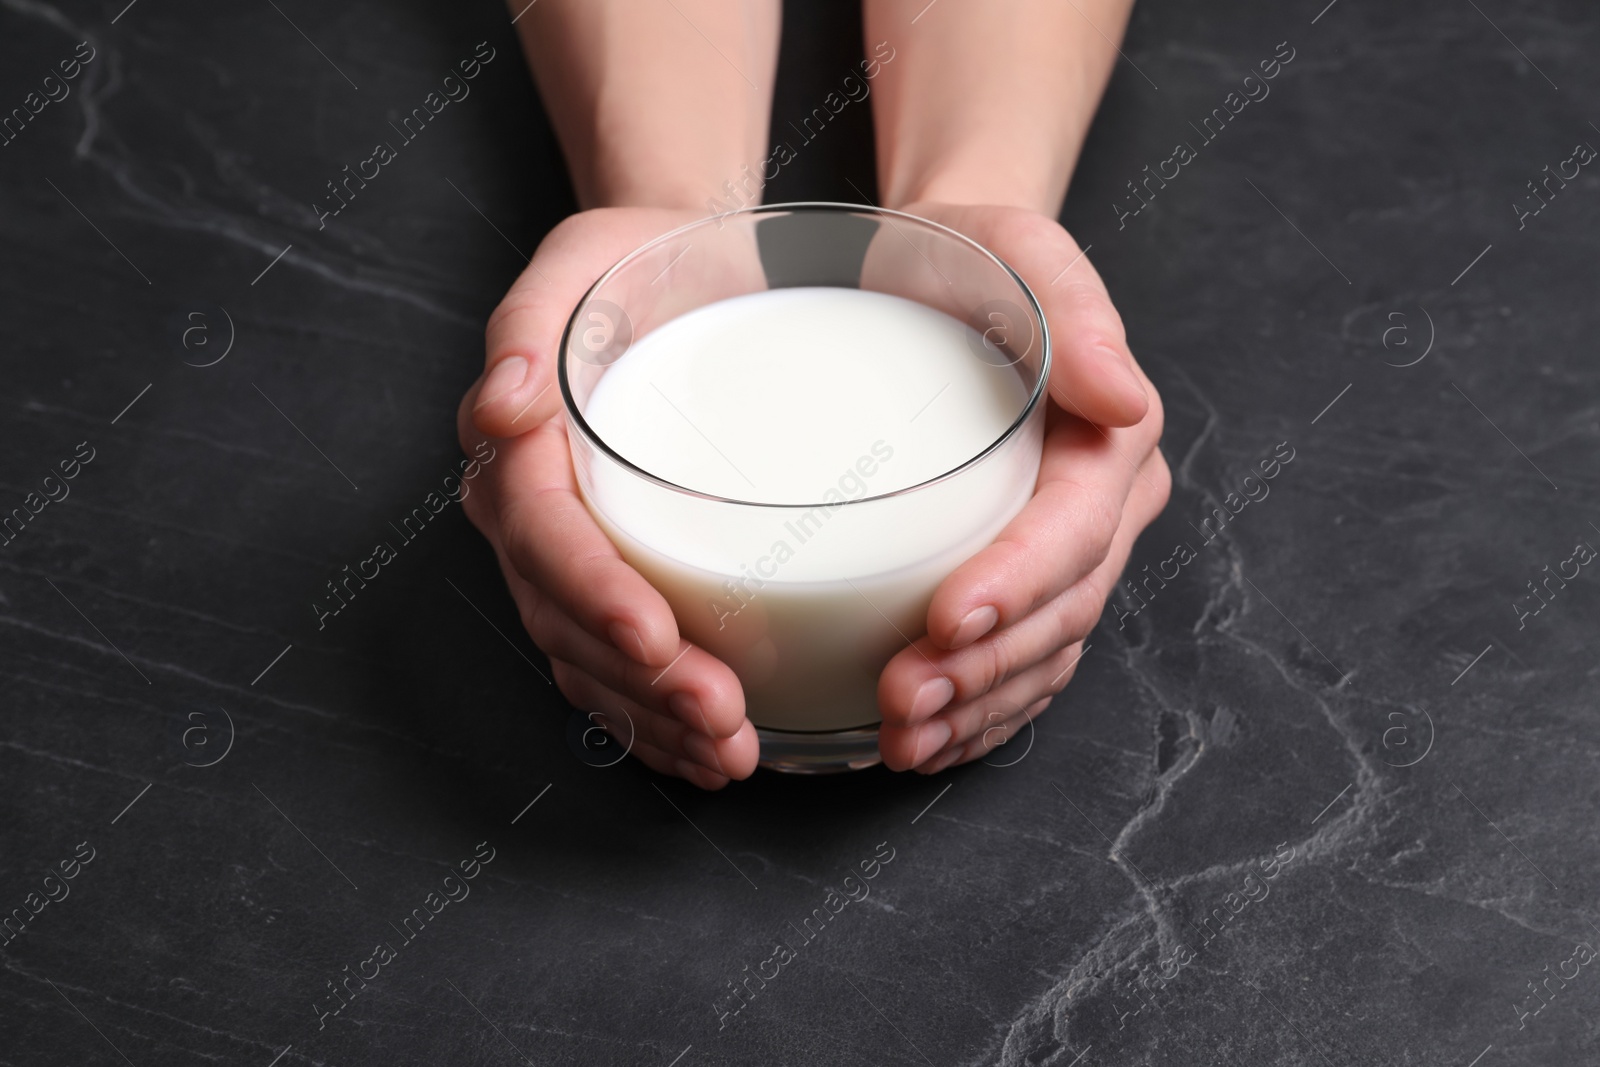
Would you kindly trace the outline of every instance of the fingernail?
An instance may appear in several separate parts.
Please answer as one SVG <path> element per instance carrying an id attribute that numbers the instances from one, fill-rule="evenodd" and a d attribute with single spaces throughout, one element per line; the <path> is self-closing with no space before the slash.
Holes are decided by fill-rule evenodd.
<path id="1" fill-rule="evenodd" d="M 950 724 L 941 720 L 925 724 L 917 733 L 912 764 L 914 768 L 920 765 L 923 761 L 939 751 L 951 739 L 952 731 Z"/>
<path id="2" fill-rule="evenodd" d="M 691 731 L 684 734 L 682 742 L 683 746 L 688 755 L 699 764 L 719 774 L 725 774 L 717 756 L 715 746 L 711 739 L 698 733 Z"/>
<path id="3" fill-rule="evenodd" d="M 614 646 L 635 661 L 642 664 L 646 664 L 644 644 L 637 630 L 628 624 L 618 621 L 611 624 L 608 628 L 608 635 Z"/>
<path id="4" fill-rule="evenodd" d="M 711 732 L 708 721 L 698 699 L 690 693 L 679 692 L 671 695 L 667 701 L 668 708 L 681 722 L 709 736 Z"/>
<path id="5" fill-rule="evenodd" d="M 1127 357 L 1116 349 L 1106 345 L 1096 345 L 1095 351 L 1105 374 L 1119 382 L 1130 395 L 1130 399 L 1135 398 L 1141 401 L 1147 400 L 1147 395 L 1142 384 L 1129 366 Z"/>
<path id="6" fill-rule="evenodd" d="M 475 410 L 503 397 L 518 388 L 525 381 L 530 364 L 523 356 L 511 356 L 502 360 L 490 371 L 483 384 Z"/>
<path id="7" fill-rule="evenodd" d="M 926 766 L 916 768 L 920 773 L 929 774 L 935 774 L 947 768 L 958 761 L 963 754 L 963 749 L 958 747 L 930 761 Z"/>
<path id="8" fill-rule="evenodd" d="M 910 718 L 914 723 L 927 718 L 946 706 L 954 696 L 955 689 L 952 682 L 943 676 L 925 681 L 917 690 L 911 707 Z"/>
<path id="9" fill-rule="evenodd" d="M 968 613 L 960 623 L 950 645 L 952 649 L 962 648 L 972 643 L 986 634 L 994 627 L 998 620 L 998 611 L 994 606 L 984 605 Z"/>

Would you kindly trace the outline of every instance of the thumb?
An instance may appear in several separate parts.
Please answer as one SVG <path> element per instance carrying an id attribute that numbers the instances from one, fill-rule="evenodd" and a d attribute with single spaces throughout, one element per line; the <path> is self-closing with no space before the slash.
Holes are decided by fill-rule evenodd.
<path id="1" fill-rule="evenodd" d="M 1128 346 L 1123 324 L 1098 273 L 1066 230 L 1054 220 L 1024 209 L 1003 206 L 934 204 L 910 206 L 907 210 L 956 229 L 990 249 L 1023 278 L 1043 309 L 1054 351 L 1049 386 L 1053 400 L 1070 414 L 1103 426 L 1131 426 L 1141 421 L 1150 408 L 1148 388 Z"/>
<path id="2" fill-rule="evenodd" d="M 635 248 L 689 220 L 689 213 L 654 208 L 604 208 L 573 215 L 558 225 L 543 239 L 529 264 L 491 316 L 486 331 L 486 366 L 475 388 L 471 419 L 478 431 L 489 437 L 513 437 L 536 427 L 561 409 L 561 398 L 555 385 L 558 351 L 566 322 L 586 291 L 600 275 Z"/>

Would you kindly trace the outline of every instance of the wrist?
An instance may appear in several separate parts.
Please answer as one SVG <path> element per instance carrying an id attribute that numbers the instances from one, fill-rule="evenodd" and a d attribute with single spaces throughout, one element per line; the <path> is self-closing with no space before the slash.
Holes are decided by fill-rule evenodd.
<path id="1" fill-rule="evenodd" d="M 585 207 L 649 207 L 690 210 L 703 215 L 760 202 L 762 191 L 761 177 L 740 159 L 765 132 L 764 124 L 740 137 L 708 137 L 700 130 L 662 135 L 615 136 L 602 138 L 594 147 L 589 168 L 571 167 L 580 203 Z M 730 116 L 728 126 L 737 127 L 737 116 Z"/>
<path id="2" fill-rule="evenodd" d="M 647 207 L 706 212 L 708 197 L 719 201 L 723 183 L 731 180 L 737 189 L 740 184 L 740 164 L 730 161 L 736 152 L 696 145 L 697 150 L 640 137 L 603 138 L 589 146 L 586 152 L 568 152 L 568 168 L 581 209 L 608 207 Z M 758 199 L 761 190 L 752 189 Z"/>
<path id="3" fill-rule="evenodd" d="M 999 205 L 1021 208 L 1055 218 L 1059 213 L 1077 153 L 1044 137 L 1030 137 L 995 123 L 967 123 L 963 129 L 958 121 L 890 137 L 879 145 L 880 185 L 885 206 L 896 208 L 919 202 Z"/>
<path id="4" fill-rule="evenodd" d="M 1014 176 L 995 173 L 992 164 L 976 168 L 946 165 L 931 171 L 888 180 L 883 183 L 883 205 L 897 210 L 916 203 L 937 203 L 967 205 L 995 205 L 1021 208 L 1054 218 L 1059 214 L 1062 196 L 1050 182 L 1019 180 Z"/>
<path id="5" fill-rule="evenodd" d="M 618 174 L 598 177 L 585 188 L 578 189 L 579 208 L 636 207 L 657 208 L 705 214 L 713 213 L 722 197 L 707 195 L 712 188 L 705 177 L 697 175 L 656 175 Z"/>

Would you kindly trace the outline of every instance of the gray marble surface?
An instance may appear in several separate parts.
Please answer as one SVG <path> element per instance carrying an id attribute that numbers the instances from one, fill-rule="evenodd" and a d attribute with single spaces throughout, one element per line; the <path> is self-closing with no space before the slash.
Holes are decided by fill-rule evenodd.
<path id="1" fill-rule="evenodd" d="M 874 771 L 819 782 L 762 774 L 717 796 L 573 755 L 570 710 L 546 683 L 483 544 L 452 507 L 321 632 L 309 604 L 451 470 L 454 405 L 481 362 L 481 323 L 542 233 L 572 208 L 570 193 L 504 10 L 493 4 L 0 0 L 0 108 L 42 106 L 0 146 L 0 511 L 54 495 L 0 550 L 0 914 L 25 917 L 0 945 L 0 1065 L 605 1064 L 1554 1065 L 1600 1063 L 1597 906 L 1596 577 L 1574 546 L 1600 543 L 1594 495 L 1600 380 L 1594 357 L 1600 183 L 1573 146 L 1600 145 L 1600 13 L 1580 2 L 1141 4 L 1064 217 L 1106 277 L 1167 406 L 1173 501 L 1138 546 L 1131 577 L 1178 573 L 1107 613 L 1076 680 L 1026 743 L 936 779 Z M 860 49 L 850 10 L 791 8 L 777 120 L 808 111 Z M 312 205 L 482 40 L 495 58 L 325 229 Z M 771 198 L 842 198 L 873 181 L 865 107 L 854 109 L 783 171 Z M 1134 216 L 1127 186 L 1182 142 L 1192 155 Z M 1196 128 L 1234 92 L 1255 94 L 1211 141 Z M 1243 479 L 1276 452 L 1292 453 L 1262 494 Z M 728 984 L 780 968 L 735 1014 Z M 1246 75 L 1291 49 L 1265 94 Z M 336 1000 L 332 982 L 376 967 L 377 977 Z M 1544 167 L 1579 175 L 1531 199 Z M 846 899 L 844 877 L 865 862 L 875 876 Z M 1198 527 L 1219 506 L 1229 520 L 1208 543 Z"/>

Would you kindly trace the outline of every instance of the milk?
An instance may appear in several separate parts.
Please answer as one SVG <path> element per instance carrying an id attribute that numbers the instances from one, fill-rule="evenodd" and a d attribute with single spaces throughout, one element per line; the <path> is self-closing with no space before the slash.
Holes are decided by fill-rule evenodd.
<path id="1" fill-rule="evenodd" d="M 944 313 L 899 297 L 852 288 L 775 289 L 718 301 L 673 319 L 637 340 L 599 379 L 582 411 L 593 432 L 623 459 L 683 492 L 640 477 L 603 453 L 574 448 L 581 488 L 590 510 L 622 554 L 670 602 L 684 636 L 727 662 L 741 678 L 749 719 L 759 727 L 788 731 L 832 731 L 877 723 L 876 679 L 890 657 L 924 631 L 928 603 L 940 580 L 995 537 L 1031 496 L 1039 465 L 1042 407 L 1002 444 L 955 477 L 932 482 L 994 446 L 1023 414 L 1032 388 L 1023 366 L 1009 366 L 969 327 Z"/>

